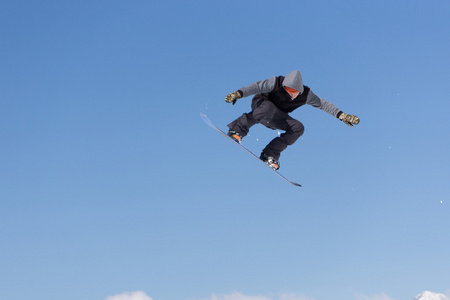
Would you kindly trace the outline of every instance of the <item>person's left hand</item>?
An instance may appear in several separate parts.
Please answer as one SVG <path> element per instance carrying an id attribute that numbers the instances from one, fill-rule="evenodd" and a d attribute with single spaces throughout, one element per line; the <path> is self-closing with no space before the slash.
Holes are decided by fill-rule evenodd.
<path id="1" fill-rule="evenodd" d="M 356 116 L 354 115 L 350 115 L 342 112 L 339 117 L 339 121 L 340 119 L 342 121 L 349 126 L 354 127 L 352 126 L 357 125 L 360 123 L 360 119 Z"/>

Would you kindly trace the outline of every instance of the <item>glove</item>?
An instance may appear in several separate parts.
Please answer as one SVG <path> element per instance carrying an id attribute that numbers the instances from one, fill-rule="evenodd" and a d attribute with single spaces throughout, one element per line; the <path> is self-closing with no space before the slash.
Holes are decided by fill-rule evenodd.
<path id="1" fill-rule="evenodd" d="M 349 126 L 353 127 L 353 125 L 355 125 L 359 124 L 360 120 L 357 116 L 353 115 L 350 115 L 342 112 L 339 116 L 338 118 L 342 121 Z"/>
<path id="2" fill-rule="evenodd" d="M 229 94 L 225 97 L 225 101 L 228 103 L 232 103 L 234 105 L 239 98 L 242 98 L 243 95 L 241 91 L 238 90 L 238 91 L 233 92 Z"/>

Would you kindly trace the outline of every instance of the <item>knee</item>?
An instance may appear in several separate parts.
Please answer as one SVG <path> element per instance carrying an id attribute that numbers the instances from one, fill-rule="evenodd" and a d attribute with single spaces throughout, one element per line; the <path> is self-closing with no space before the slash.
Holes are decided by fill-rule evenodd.
<path id="1" fill-rule="evenodd" d="M 299 137 L 303 135 L 304 131 L 304 127 L 302 123 L 296 120 L 292 119 L 288 122 L 288 123 L 290 127 L 288 131 L 286 131 L 286 133 L 282 135 L 282 137 L 287 145 L 291 145 L 295 143 Z"/>
<path id="2" fill-rule="evenodd" d="M 303 124 L 299 121 L 295 120 L 291 126 L 291 129 L 293 132 L 297 137 L 297 138 L 303 135 L 305 129 Z"/>

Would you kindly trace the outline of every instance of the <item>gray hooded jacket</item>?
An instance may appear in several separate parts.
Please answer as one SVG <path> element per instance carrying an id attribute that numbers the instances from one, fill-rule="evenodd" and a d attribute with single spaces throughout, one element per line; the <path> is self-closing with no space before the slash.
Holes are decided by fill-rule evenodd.
<path id="1" fill-rule="evenodd" d="M 300 92 L 299 96 L 295 99 L 291 99 L 292 103 L 298 102 L 300 104 L 292 106 L 295 108 L 289 110 L 291 111 L 299 107 L 304 104 L 307 104 L 320 109 L 336 117 L 341 112 L 335 105 L 328 101 L 319 97 L 311 91 L 309 87 L 304 86 L 301 74 L 297 69 L 284 76 L 274 76 L 268 79 L 261 80 L 239 89 L 242 93 L 243 97 L 254 95 L 260 96 L 261 93 L 269 100 L 277 104 L 274 91 L 279 87 L 280 82 L 283 87 L 287 86 Z M 280 109 L 284 109 L 281 106 Z"/>

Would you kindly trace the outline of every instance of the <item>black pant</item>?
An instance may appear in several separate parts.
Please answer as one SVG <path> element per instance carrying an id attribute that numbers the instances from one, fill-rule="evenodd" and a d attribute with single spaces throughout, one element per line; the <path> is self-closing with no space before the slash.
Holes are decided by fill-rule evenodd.
<path id="1" fill-rule="evenodd" d="M 228 125 L 229 129 L 238 132 L 243 137 L 247 135 L 251 127 L 256 124 L 259 123 L 271 129 L 276 129 L 283 130 L 286 132 L 275 138 L 263 149 L 262 152 L 278 160 L 282 151 L 286 149 L 288 145 L 292 145 L 304 132 L 304 127 L 302 123 L 294 119 L 278 108 L 270 101 L 263 99 L 257 99 L 252 102 L 252 111 L 241 116 Z"/>

